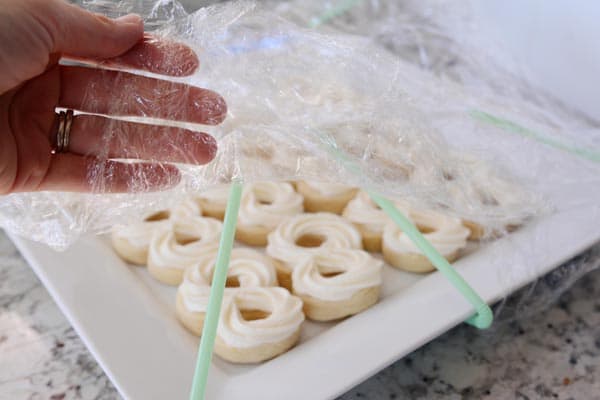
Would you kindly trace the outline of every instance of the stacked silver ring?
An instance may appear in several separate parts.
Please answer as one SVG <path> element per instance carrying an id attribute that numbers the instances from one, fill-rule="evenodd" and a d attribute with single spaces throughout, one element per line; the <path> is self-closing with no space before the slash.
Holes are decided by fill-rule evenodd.
<path id="1" fill-rule="evenodd" d="M 58 127 L 56 137 L 56 141 L 54 151 L 54 153 L 64 153 L 68 151 L 69 144 L 70 138 L 70 131 L 72 126 L 73 120 L 73 110 L 68 109 L 67 111 L 61 111 L 57 114 L 58 122 Z"/>

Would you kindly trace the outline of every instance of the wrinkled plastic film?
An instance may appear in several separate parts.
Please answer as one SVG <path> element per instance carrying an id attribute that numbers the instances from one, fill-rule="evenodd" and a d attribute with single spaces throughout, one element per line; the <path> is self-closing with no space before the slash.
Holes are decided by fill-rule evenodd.
<path id="1" fill-rule="evenodd" d="M 472 38 L 471 24 L 461 24 L 470 17 L 466 11 L 448 10 L 444 3 L 394 2 L 358 1 L 336 11 L 339 2 L 278 2 L 276 8 L 267 3 L 230 2 L 208 6 L 190 14 L 190 7 L 173 2 L 109 1 L 83 1 L 86 8 L 114 16 L 136 11 L 145 16 L 148 28 L 158 37 L 187 44 L 200 57 L 200 69 L 189 77 L 171 78 L 150 92 L 141 91 L 130 79 L 99 79 L 89 84 L 84 105 L 91 112 L 122 119 L 106 118 L 103 137 L 98 138 L 99 161 L 89 172 L 90 185 L 96 193 L 105 193 L 115 182 L 113 149 L 128 149 L 118 155 L 131 166 L 125 174 L 128 193 L 91 195 L 57 193 L 17 194 L 0 199 L 0 218 L 8 229 L 61 249 L 86 232 L 104 232 L 117 222 L 134 221 L 152 209 L 166 208 L 185 196 L 233 179 L 246 181 L 312 179 L 347 183 L 477 222 L 489 232 L 501 233 L 538 215 L 577 205 L 550 203 L 542 193 L 560 184 L 577 185 L 600 183 L 594 161 L 582 159 L 579 177 L 566 174 L 560 164 L 573 162 L 573 155 L 560 149 L 550 149 L 557 158 L 555 170 L 542 170 L 540 159 L 549 156 L 544 144 L 506 132 L 506 127 L 474 116 L 480 113 L 507 120 L 577 148 L 589 146 L 595 127 L 518 80 L 515 70 L 496 59 L 487 59 L 490 49 Z M 214 162 L 198 167 L 199 158 L 190 155 L 190 138 L 177 135 L 165 143 L 149 126 L 138 145 L 130 149 L 132 130 L 121 119 L 173 125 L 214 136 L 219 146 Z M 217 126 L 198 125 L 197 91 L 178 87 L 180 82 L 220 93 L 227 100 L 228 114 L 225 122 Z M 172 164 L 163 162 L 164 158 L 182 161 L 175 164 L 181 173 L 181 183 L 166 192 L 143 193 L 159 179 L 163 180 Z M 169 71 L 185 68 L 176 53 L 161 61 Z M 526 145 L 531 157 L 525 162 L 515 154 Z M 589 135 L 575 142 L 574 132 L 586 128 Z M 100 94 L 110 94 L 114 99 L 106 108 Z M 140 168 L 138 159 L 153 162 L 153 168 Z"/>
<path id="2" fill-rule="evenodd" d="M 551 272 L 528 285 L 500 302 L 494 307 L 495 325 L 500 326 L 532 318 L 537 314 L 542 312 L 554 303 L 579 280 L 589 273 L 600 268 L 600 244 L 597 244 L 588 250 L 565 263 Z"/>

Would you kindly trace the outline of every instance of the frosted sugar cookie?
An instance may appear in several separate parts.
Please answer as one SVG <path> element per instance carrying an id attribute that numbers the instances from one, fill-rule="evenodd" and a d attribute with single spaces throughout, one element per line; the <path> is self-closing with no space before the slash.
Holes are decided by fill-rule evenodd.
<path id="1" fill-rule="evenodd" d="M 204 191 L 195 196 L 202 210 L 203 215 L 221 220 L 223 220 L 227 204 L 229 193 L 229 184 L 222 184 Z"/>
<path id="2" fill-rule="evenodd" d="M 535 193 L 525 190 L 523 186 L 514 181 L 508 176 L 503 176 L 502 172 L 494 169 L 492 165 L 473 158 L 464 157 L 463 161 L 468 167 L 469 174 L 461 179 L 455 179 L 455 175 L 461 177 L 460 172 L 448 171 L 444 175 L 448 177 L 446 182 L 447 190 L 455 204 L 466 206 L 472 217 L 463 220 L 464 225 L 471 230 L 469 240 L 478 240 L 488 237 L 492 238 L 517 229 L 534 211 L 537 212 L 544 208 L 543 202 Z"/>
<path id="3" fill-rule="evenodd" d="M 458 258 L 460 250 L 465 247 L 470 233 L 469 229 L 465 227 L 459 218 L 450 217 L 429 211 L 416 211 L 410 210 L 404 210 L 405 214 L 419 229 L 423 235 L 439 253 L 451 262 Z M 411 272 L 425 273 L 434 270 L 433 266 L 406 234 L 405 235 L 394 222 L 389 222 L 384 229 L 382 244 L 382 249 L 385 260 L 394 267 Z"/>
<path id="4" fill-rule="evenodd" d="M 228 361 L 238 363 L 255 363 L 267 360 L 284 353 L 296 344 L 300 335 L 300 328 L 304 318 L 302 311 L 302 301 L 297 297 L 290 294 L 286 289 L 278 287 L 252 287 L 237 290 L 225 298 L 220 316 L 215 345 L 215 353 L 220 357 Z"/>
<path id="5" fill-rule="evenodd" d="M 366 251 L 351 249 L 337 249 L 324 249 L 319 253 L 301 260 L 294 268 L 292 274 L 292 281 L 293 293 L 303 299 L 305 315 L 310 319 L 321 321 L 327 321 L 341 318 L 361 312 L 378 301 L 382 279 L 382 272 L 383 262 L 374 258 Z"/>
<path id="6" fill-rule="evenodd" d="M 242 196 L 236 234 L 236 239 L 244 243 L 255 246 L 263 246 L 267 244 L 267 235 L 277 227 L 281 221 L 287 217 L 301 213 L 303 210 L 303 200 L 302 196 L 295 192 L 292 185 L 288 183 L 268 182 L 257 182 L 246 186 Z"/>
<path id="7" fill-rule="evenodd" d="M 361 234 L 364 248 L 369 251 L 374 252 L 381 252 L 381 243 L 384 227 L 390 220 L 386 213 L 380 209 L 366 192 L 360 191 L 355 198 L 350 201 L 344 210 L 342 215 L 354 224 Z"/>
<path id="8" fill-rule="evenodd" d="M 141 222 L 122 227 L 116 227 L 111 234 L 111 242 L 114 250 L 122 259 L 130 263 L 140 265 L 145 265 L 147 261 L 149 245 L 153 234 L 156 230 L 170 225 L 170 210 L 162 210 L 149 215 Z"/>
<path id="9" fill-rule="evenodd" d="M 288 350 L 297 342 L 304 317 L 301 300 L 284 289 L 276 286 L 277 282 L 274 268 L 270 259 L 260 253 L 250 249 L 235 248 L 232 253 L 215 345 L 215 354 L 229 361 L 239 363 L 255 363 L 272 358 Z M 183 281 L 177 290 L 176 312 L 181 323 L 191 332 L 197 335 L 201 335 L 208 304 L 211 282 L 216 260 L 216 252 L 207 255 L 196 264 L 186 269 Z"/>
<path id="10" fill-rule="evenodd" d="M 298 181 L 295 185 L 297 191 L 304 197 L 304 209 L 308 212 L 330 212 L 336 214 L 341 214 L 347 204 L 356 194 L 358 189 L 346 185 L 334 183 L 323 183 L 311 181 Z"/>
<path id="11" fill-rule="evenodd" d="M 150 274 L 159 281 L 169 285 L 177 285 L 181 282 L 184 270 L 188 266 L 196 262 L 205 254 L 218 248 L 222 227 L 222 223 L 216 219 L 196 216 L 189 216 L 173 222 L 171 226 L 159 229 L 154 234 L 151 240 L 148 252 L 148 269 Z"/>
<path id="12" fill-rule="evenodd" d="M 171 209 L 161 210 L 150 214 L 141 222 L 122 227 L 116 227 L 113 231 L 111 237 L 112 244 L 114 249 L 121 258 L 128 262 L 139 265 L 144 265 L 147 263 L 148 251 L 153 234 L 159 229 L 167 227 L 171 225 L 174 219 L 184 219 L 188 216 L 197 216 L 201 215 L 202 211 L 199 205 L 191 198 L 187 198 Z"/>
<path id="13" fill-rule="evenodd" d="M 186 268 L 182 282 L 177 291 L 176 311 L 179 319 L 186 328 L 196 335 L 200 335 L 207 305 L 211 282 L 216 260 L 217 250 L 205 254 L 194 264 Z M 273 264 L 269 257 L 251 249 L 236 248 L 232 250 L 227 276 L 226 295 L 239 288 L 256 287 L 272 287 L 277 285 L 276 272 Z"/>
<path id="14" fill-rule="evenodd" d="M 291 277 L 294 266 L 304 258 L 314 255 L 325 249 L 341 248 L 354 249 L 362 249 L 361 235 L 352 224 L 341 217 L 330 213 L 318 213 L 310 214 L 306 213 L 291 217 L 283 221 L 268 237 L 267 254 L 274 259 L 279 282 L 281 286 L 291 289 Z"/>

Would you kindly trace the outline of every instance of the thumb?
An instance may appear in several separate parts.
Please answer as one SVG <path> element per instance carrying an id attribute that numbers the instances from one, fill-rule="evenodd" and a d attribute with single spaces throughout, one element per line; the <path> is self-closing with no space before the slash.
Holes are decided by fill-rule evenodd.
<path id="1" fill-rule="evenodd" d="M 47 32 L 51 43 L 51 53 L 58 53 L 76 58 L 86 58 L 101 59 L 114 57 L 124 53 L 143 38 L 143 21 L 139 16 L 131 14 L 114 20 L 98 14 L 94 14 L 63 0 L 40 0 L 31 2 L 36 6 L 30 11 L 36 14 L 37 19 Z"/>
<path id="2" fill-rule="evenodd" d="M 0 1 L 0 94 L 17 86 L 27 80 L 44 72 L 52 60 L 51 54 L 65 55 L 72 58 L 88 58 L 97 59 L 112 58 L 125 52 L 143 39 L 143 23 L 140 17 L 131 15 L 114 20 L 88 12 L 63 0 L 30 0 Z"/>

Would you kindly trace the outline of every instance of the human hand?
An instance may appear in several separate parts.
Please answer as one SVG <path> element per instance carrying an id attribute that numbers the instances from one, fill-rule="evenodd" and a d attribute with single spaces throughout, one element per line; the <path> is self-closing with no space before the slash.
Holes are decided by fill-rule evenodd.
<path id="1" fill-rule="evenodd" d="M 103 180 L 102 190 L 112 192 L 128 191 L 133 187 L 154 190 L 172 186 L 179 181 L 178 168 L 162 162 L 208 163 L 216 154 L 216 141 L 208 134 L 177 128 L 135 123 L 112 119 L 105 116 L 138 116 L 177 120 L 212 125 L 220 123 L 226 115 L 226 102 L 217 94 L 208 90 L 123 72 L 59 65 L 58 60 L 62 57 L 78 60 L 91 64 L 142 70 L 175 77 L 190 75 L 197 69 L 199 62 L 194 52 L 185 45 L 161 41 L 144 34 L 142 21 L 138 16 L 130 15 L 114 20 L 88 12 L 62 0 L 0 0 L 0 194 L 44 190 L 89 191 L 94 189 L 93 178 Z M 72 122 L 68 152 L 52 154 L 58 127 L 56 107 L 103 115 L 77 115 Z M 129 158 L 152 160 L 148 162 L 124 163 L 111 160 Z M 93 91 L 93 102 L 86 98 Z M 143 183 L 134 181 L 141 178 L 145 179 Z M 91 176 L 98 173 L 106 176 Z"/>

